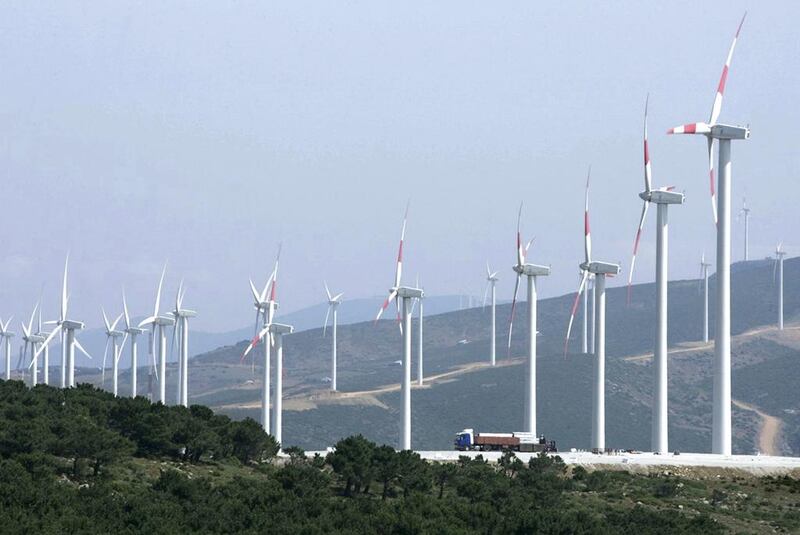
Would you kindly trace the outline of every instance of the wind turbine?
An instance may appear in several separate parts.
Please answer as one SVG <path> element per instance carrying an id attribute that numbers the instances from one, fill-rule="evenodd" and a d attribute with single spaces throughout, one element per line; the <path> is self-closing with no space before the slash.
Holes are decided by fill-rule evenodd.
<path id="1" fill-rule="evenodd" d="M 36 386 L 38 382 L 38 352 L 36 352 L 37 345 L 43 343 L 45 338 L 34 333 L 33 328 L 33 323 L 39 306 L 38 302 L 34 308 L 27 326 L 21 321 L 21 327 L 23 332 L 22 341 L 23 339 L 22 365 L 24 365 L 26 356 L 29 348 L 30 348 L 31 361 L 30 368 L 32 368 L 31 375 L 31 386 Z"/>
<path id="2" fill-rule="evenodd" d="M 325 281 L 324 283 L 325 289 L 328 300 L 328 308 L 326 314 L 323 330 L 323 337 L 325 336 L 329 317 L 332 311 L 332 347 L 331 364 L 332 368 L 331 375 L 331 391 L 337 391 L 337 338 L 338 314 L 337 310 L 342 298 L 343 292 L 333 296 L 331 293 Z"/>
<path id="3" fill-rule="evenodd" d="M 116 398 L 118 394 L 118 362 L 121 349 L 118 339 L 126 335 L 124 332 L 116 330 L 116 326 L 122 317 L 122 313 L 112 322 L 110 322 L 103 308 L 101 308 L 105 329 L 106 341 L 103 358 L 101 379 L 103 387 L 105 384 L 105 378 L 106 362 L 109 345 L 111 343 L 113 348 L 112 353 L 112 392 Z"/>
<path id="4" fill-rule="evenodd" d="M 407 204 L 402 228 L 396 266 L 394 284 L 389 290 L 388 296 L 380 308 L 375 320 L 376 323 L 393 300 L 398 308 L 398 320 L 401 320 L 401 330 L 403 337 L 403 359 L 401 432 L 399 444 L 399 450 L 411 450 L 411 394 L 410 390 L 411 376 L 411 305 L 412 299 L 420 299 L 424 296 L 422 289 L 401 286 L 403 247 L 408 211 Z M 399 310 L 399 299 L 402 299 L 402 321 Z"/>
<path id="5" fill-rule="evenodd" d="M 743 198 L 743 205 L 741 210 L 739 214 L 743 215 L 744 221 L 744 260 L 747 261 L 749 260 L 749 224 L 750 210 L 747 206 L 746 202 L 746 198 Z"/>
<path id="6" fill-rule="evenodd" d="M 277 323 L 271 323 L 267 328 L 271 336 L 274 340 L 276 351 L 276 358 L 275 399 L 273 408 L 274 412 L 274 431 L 273 435 L 278 444 L 282 444 L 282 390 L 283 368 L 283 335 L 293 333 L 293 326 Z"/>
<path id="7" fill-rule="evenodd" d="M 709 267 L 712 265 L 706 261 L 704 252 L 701 257 L 701 261 L 700 265 L 701 269 L 701 277 L 703 285 L 704 300 L 703 323 L 703 342 L 707 343 L 709 339 Z"/>
<path id="8" fill-rule="evenodd" d="M 15 333 L 9 330 L 13 317 L 12 315 L 4 324 L 0 318 L 0 338 L 3 338 L 5 349 L 5 375 L 6 380 L 11 380 L 11 340 L 15 335 Z"/>
<path id="9" fill-rule="evenodd" d="M 595 275 L 594 289 L 596 308 L 595 330 L 596 340 L 594 363 L 593 400 L 591 446 L 593 450 L 601 451 L 605 449 L 605 293 L 606 277 L 617 275 L 620 271 L 620 266 L 616 264 L 592 260 L 591 253 L 591 239 L 589 219 L 589 195 L 590 167 L 586 183 L 584 229 L 585 261 L 579 265 L 584 274 L 581 280 L 571 313 L 565 340 L 565 356 L 572 325 L 580 297 L 589 274 Z"/>
<path id="10" fill-rule="evenodd" d="M 647 116 L 648 102 L 646 101 L 645 109 L 643 145 L 645 190 L 638 195 L 644 202 L 634 242 L 632 260 L 628 280 L 628 299 L 630 303 L 631 285 L 638 248 L 649 204 L 654 203 L 657 208 L 656 267 L 656 331 L 653 366 L 654 376 L 654 394 L 653 392 L 651 443 L 652 451 L 663 454 L 668 452 L 668 306 L 668 209 L 671 204 L 679 205 L 684 203 L 684 194 L 672 191 L 672 187 L 666 187 L 655 190 L 652 189 L 651 165 L 647 135 Z"/>
<path id="11" fill-rule="evenodd" d="M 483 305 L 485 308 L 488 290 L 491 288 L 491 328 L 490 351 L 490 361 L 492 366 L 496 366 L 496 284 L 499 279 L 497 276 L 498 272 L 492 272 L 487 261 L 486 271 L 487 275 L 486 279 L 487 283 L 484 294 Z"/>
<path id="12" fill-rule="evenodd" d="M 155 360 L 155 346 L 157 343 L 158 351 L 158 366 L 156 374 L 156 378 L 159 384 L 159 400 L 166 406 L 166 335 L 165 328 L 174 324 L 174 318 L 167 316 L 160 316 L 159 311 L 161 295 L 166 268 L 165 263 L 159 282 L 156 295 L 153 315 L 141 321 L 138 326 L 140 329 L 146 325 L 151 325 L 152 341 L 150 344 L 150 352 Z"/>
<path id="13" fill-rule="evenodd" d="M 782 248 L 782 243 L 778 243 L 776 247 L 775 255 L 775 267 L 777 268 L 778 286 L 778 326 L 779 330 L 784 330 L 783 297 L 783 267 L 784 257 L 787 253 Z"/>
<path id="14" fill-rule="evenodd" d="M 522 275 L 527 277 L 528 329 L 528 356 L 526 368 L 526 380 L 523 431 L 536 435 L 536 367 L 537 347 L 536 343 L 537 327 L 537 277 L 550 275 L 550 267 L 526 263 L 527 252 L 534 239 L 530 240 L 524 248 L 521 233 L 521 225 L 522 203 L 520 203 L 518 218 L 516 240 L 517 263 L 512 268 L 516 275 L 515 285 L 512 303 L 509 327 L 508 348 L 510 353 L 512 331 L 515 314 L 517 296 Z"/>
<path id="15" fill-rule="evenodd" d="M 34 358 L 38 357 L 39 353 L 47 349 L 49 343 L 58 333 L 62 334 L 61 382 L 61 387 L 75 387 L 74 373 L 75 369 L 75 350 L 76 346 L 88 359 L 92 358 L 75 337 L 75 330 L 81 330 L 85 327 L 82 322 L 68 319 L 68 306 L 69 296 L 67 288 L 68 284 L 68 268 L 69 254 L 65 261 L 61 298 L 60 315 L 58 320 L 46 322 L 44 324 L 55 324 L 54 328 L 41 345 Z"/>
<path id="16" fill-rule="evenodd" d="M 131 325 L 131 319 L 129 313 L 124 288 L 123 290 L 122 296 L 123 306 L 123 312 L 125 324 L 125 328 L 124 332 L 130 337 L 131 343 L 131 397 L 135 398 L 137 394 L 138 353 L 137 340 L 137 336 L 146 332 L 142 329 Z"/>
<path id="17" fill-rule="evenodd" d="M 731 178 L 731 140 L 745 140 L 750 138 L 750 131 L 748 127 L 734 126 L 717 123 L 733 52 L 744 20 L 743 16 L 729 50 L 715 96 L 709 121 L 688 124 L 670 129 L 667 134 L 701 134 L 707 137 L 709 170 L 712 204 L 715 222 L 719 212 L 719 221 L 717 225 L 716 298 L 715 353 L 713 367 L 713 409 L 712 432 L 712 453 L 731 455 L 731 375 L 730 332 L 730 288 Z M 718 143 L 719 169 L 719 198 L 715 200 L 713 157 L 713 147 L 715 139 Z"/>
<path id="18" fill-rule="evenodd" d="M 188 335 L 189 329 L 188 322 L 189 318 L 196 317 L 197 312 L 182 308 L 183 299 L 185 294 L 185 289 L 181 280 L 176 297 L 175 308 L 172 313 L 175 324 L 173 331 L 173 342 L 177 332 L 178 340 L 178 361 L 179 366 L 178 383 L 178 404 L 188 407 Z"/>
<path id="19" fill-rule="evenodd" d="M 270 434 L 270 415 L 269 411 L 270 395 L 270 381 L 271 349 L 274 338 L 273 334 L 269 333 L 269 329 L 273 322 L 273 318 L 278 306 L 276 299 L 276 290 L 278 266 L 281 249 L 280 244 L 274 268 L 267 281 L 261 293 L 257 291 L 253 282 L 249 281 L 254 300 L 254 306 L 256 310 L 255 335 L 246 348 L 242 356 L 242 362 L 247 355 L 259 342 L 265 336 L 269 334 L 269 340 L 265 342 L 265 358 L 263 372 L 262 405 L 261 419 L 263 428 L 266 433 Z M 259 319 L 263 314 L 263 329 L 259 330 Z"/>

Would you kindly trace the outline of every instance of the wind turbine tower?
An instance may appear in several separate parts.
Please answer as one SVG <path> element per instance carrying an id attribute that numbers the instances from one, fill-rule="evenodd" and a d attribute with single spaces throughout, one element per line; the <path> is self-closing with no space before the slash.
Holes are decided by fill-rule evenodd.
<path id="1" fill-rule="evenodd" d="M 410 388 L 411 382 L 411 305 L 413 299 L 422 299 L 424 295 L 422 289 L 401 286 L 403 247 L 408 210 L 407 205 L 402 228 L 396 266 L 394 284 L 389 290 L 388 296 L 380 308 L 375 321 L 377 322 L 393 300 L 399 309 L 399 300 L 402 300 L 402 318 L 398 313 L 398 317 L 401 321 L 400 327 L 403 337 L 403 350 L 402 404 L 401 431 L 399 445 L 399 450 L 411 450 L 411 392 Z"/>
<path id="2" fill-rule="evenodd" d="M 113 322 L 110 322 L 103 308 L 101 308 L 105 329 L 105 333 L 107 338 L 104 352 L 102 368 L 102 383 L 104 387 L 104 382 L 106 366 L 106 359 L 110 342 L 112 346 L 112 392 L 116 398 L 118 394 L 118 364 L 121 348 L 119 343 L 119 339 L 125 336 L 124 332 L 116 330 L 116 326 L 122 317 L 122 315 L 118 316 Z"/>
<path id="3" fill-rule="evenodd" d="M 524 275 L 527 279 L 528 325 L 528 356 L 526 366 L 526 383 L 524 409 L 523 431 L 536 435 L 536 367 L 537 347 L 536 343 L 537 327 L 537 277 L 550 275 L 550 267 L 526 263 L 527 252 L 533 240 L 532 238 L 523 249 L 521 231 L 521 222 L 522 204 L 520 204 L 518 218 L 516 242 L 517 256 L 517 262 L 512 268 L 516 275 L 515 288 L 513 298 L 509 328 L 508 347 L 510 352 L 511 338 L 516 306 L 516 301 L 521 279 Z"/>
<path id="4" fill-rule="evenodd" d="M 667 134 L 704 134 L 707 139 L 712 205 L 717 228 L 716 267 L 716 311 L 715 352 L 713 364 L 713 390 L 712 453 L 730 456 L 732 439 L 731 410 L 731 358 L 730 335 L 730 274 L 731 250 L 731 140 L 749 140 L 750 132 L 749 127 L 735 126 L 717 123 L 720 112 L 732 55 L 745 17 L 742 17 L 729 51 L 716 93 L 709 121 L 682 125 L 669 130 Z M 719 176 L 718 197 L 715 204 L 715 181 L 713 165 L 713 147 L 715 140 L 718 144 Z"/>
<path id="5" fill-rule="evenodd" d="M 22 322 L 21 326 L 23 333 L 22 339 L 24 343 L 22 357 L 22 364 L 24 365 L 26 353 L 30 347 L 31 362 L 29 366 L 31 369 L 31 387 L 36 386 L 38 382 L 38 353 L 35 349 L 46 340 L 44 337 L 33 333 L 33 323 L 40 304 L 37 303 L 31 315 L 30 320 L 27 326 Z"/>
<path id="6" fill-rule="evenodd" d="M 328 300 L 328 306 L 323 331 L 323 337 L 325 336 L 329 317 L 332 312 L 332 326 L 331 359 L 331 391 L 337 391 L 337 338 L 338 316 L 338 307 L 341 303 L 342 293 L 333 296 L 330 291 L 325 281 L 324 283 L 325 289 Z"/>
<path id="7" fill-rule="evenodd" d="M 196 317 L 197 313 L 193 310 L 183 309 L 182 305 L 185 293 L 185 289 L 181 280 L 176 299 L 175 308 L 172 313 L 175 324 L 173 331 L 173 337 L 177 332 L 178 340 L 178 351 L 179 355 L 178 360 L 179 369 L 178 380 L 178 404 L 188 408 L 188 348 L 189 318 Z"/>
<path id="8" fill-rule="evenodd" d="M 125 333 L 130 337 L 131 343 L 131 359 L 130 363 L 131 369 L 131 397 L 135 398 L 137 394 L 138 355 L 137 337 L 145 332 L 143 329 L 132 326 L 124 290 L 123 291 L 123 310 L 125 325 Z"/>
<path id="9" fill-rule="evenodd" d="M 159 386 L 159 400 L 166 406 L 166 355 L 167 349 L 165 328 L 174 325 L 174 318 L 167 316 L 160 316 L 159 312 L 161 292 L 166 269 L 165 265 L 162 272 L 157 291 L 153 315 L 143 320 L 138 326 L 140 329 L 146 325 L 150 325 L 153 338 L 151 346 L 151 352 L 155 356 L 155 351 L 153 351 L 153 346 L 157 346 L 158 350 L 158 365 L 156 376 Z"/>
<path id="10" fill-rule="evenodd" d="M 654 374 L 654 389 L 653 393 L 651 443 L 652 451 L 665 455 L 669 451 L 668 444 L 668 209 L 670 204 L 679 205 L 684 203 L 684 194 L 672 191 L 671 187 L 652 190 L 651 166 L 647 134 L 647 103 L 646 101 L 644 125 L 644 172 L 645 190 L 638 195 L 644 201 L 637 232 L 635 238 L 631 265 L 628 281 L 628 293 L 630 297 L 631 286 L 637 251 L 649 204 L 654 203 L 657 208 L 656 271 L 656 331 L 653 366 Z"/>
<path id="11" fill-rule="evenodd" d="M 13 316 L 4 323 L 0 319 L 0 339 L 2 339 L 5 347 L 5 376 L 6 380 L 10 380 L 11 376 L 11 340 L 15 335 L 15 333 L 9 330 Z"/>
<path id="12" fill-rule="evenodd" d="M 487 284 L 484 295 L 483 306 L 485 307 L 487 295 L 488 291 L 491 289 L 491 328 L 490 351 L 490 361 L 492 366 L 496 366 L 496 284 L 499 279 L 497 276 L 498 272 L 492 272 L 487 261 L 487 279 Z"/>
<path id="13" fill-rule="evenodd" d="M 706 262 L 704 252 L 701 257 L 701 261 L 700 265 L 701 269 L 701 278 L 702 282 L 704 299 L 703 316 L 703 342 L 707 343 L 709 340 L 709 271 L 710 263 Z"/>
<path id="14" fill-rule="evenodd" d="M 282 390 L 283 368 L 283 335 L 293 333 L 293 326 L 276 323 L 272 323 L 269 327 L 269 333 L 273 337 L 276 351 L 275 388 L 275 398 L 273 407 L 274 431 L 273 436 L 278 443 L 282 445 Z"/>
<path id="15" fill-rule="evenodd" d="M 783 280 L 784 282 L 783 272 L 784 274 L 783 268 L 784 258 L 787 253 L 782 248 L 782 243 L 779 243 L 776 248 L 776 261 L 778 280 L 778 326 L 779 330 L 784 330 L 784 301 L 783 297 L 784 289 Z"/>
<path id="16" fill-rule="evenodd" d="M 62 334 L 61 387 L 75 387 L 74 373 L 75 369 L 75 348 L 81 351 L 88 359 L 92 358 L 75 337 L 75 331 L 85 328 L 82 322 L 68 319 L 68 303 L 69 299 L 68 288 L 68 264 L 69 256 L 68 254 L 65 263 L 62 285 L 60 316 L 58 320 L 44 323 L 49 324 L 55 324 L 55 327 L 40 346 L 34 357 L 38 357 L 39 353 L 47 349 L 50 342 L 57 334 Z"/>

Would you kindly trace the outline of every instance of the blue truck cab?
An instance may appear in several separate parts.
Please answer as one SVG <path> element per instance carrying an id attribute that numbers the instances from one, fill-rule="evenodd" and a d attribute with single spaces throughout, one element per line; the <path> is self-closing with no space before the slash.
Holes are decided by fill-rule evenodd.
<path id="1" fill-rule="evenodd" d="M 456 434 L 454 442 L 455 449 L 460 451 L 464 451 L 471 450 L 474 444 L 474 436 L 473 429 L 465 429 L 460 432 Z"/>

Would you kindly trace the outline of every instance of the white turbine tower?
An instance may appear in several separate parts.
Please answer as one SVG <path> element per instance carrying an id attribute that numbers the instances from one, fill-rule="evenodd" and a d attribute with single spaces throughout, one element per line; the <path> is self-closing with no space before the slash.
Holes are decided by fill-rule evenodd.
<path id="1" fill-rule="evenodd" d="M 112 322 L 110 322 L 103 308 L 101 308 L 105 328 L 106 342 L 103 357 L 101 379 L 102 386 L 105 387 L 105 380 L 106 362 L 109 345 L 112 344 L 112 391 L 115 398 L 118 394 L 118 368 L 119 356 L 122 349 L 118 339 L 126 336 L 124 332 L 116 330 L 116 326 L 122 317 L 122 313 Z M 122 344 L 124 346 L 124 338 Z"/>
<path id="2" fill-rule="evenodd" d="M 125 328 L 124 332 L 130 337 L 131 343 L 131 358 L 130 362 L 131 370 L 131 397 L 135 398 L 138 393 L 137 389 L 138 359 L 138 348 L 137 337 L 145 332 L 143 329 L 131 325 L 131 320 L 128 309 L 125 293 L 123 289 L 122 299 L 123 303 L 123 311 L 125 324 Z"/>
<path id="3" fill-rule="evenodd" d="M 784 291 L 784 272 L 783 268 L 784 258 L 787 253 L 782 248 L 782 243 L 778 243 L 776 247 L 775 256 L 775 268 L 777 269 L 778 287 L 778 326 L 779 330 L 784 330 L 784 301 L 783 297 Z"/>
<path id="4" fill-rule="evenodd" d="M 510 354 L 511 339 L 515 314 L 517 296 L 522 275 L 527 278 L 528 326 L 528 351 L 526 367 L 526 381 L 524 409 L 523 431 L 536 435 L 536 369 L 537 347 L 536 343 L 537 327 L 537 277 L 550 275 L 550 267 L 526 263 L 527 252 L 534 239 L 530 240 L 524 248 L 521 233 L 521 224 L 522 204 L 520 204 L 517 227 L 516 242 L 517 263 L 513 267 L 516 277 L 510 317 L 508 341 L 508 350 Z"/>
<path id="5" fill-rule="evenodd" d="M 707 343 L 709 340 L 709 267 L 712 265 L 705 260 L 705 253 L 702 253 L 700 266 L 701 270 L 701 278 L 703 289 L 704 302 L 703 313 L 703 342 Z"/>
<path id="6" fill-rule="evenodd" d="M 717 223 L 716 304 L 715 353 L 713 367 L 713 399 L 712 454 L 731 455 L 731 370 L 730 325 L 731 197 L 731 140 L 749 139 L 750 131 L 748 127 L 734 126 L 717 123 L 732 56 L 744 20 L 743 16 L 729 50 L 716 93 L 709 121 L 683 125 L 669 130 L 667 134 L 704 134 L 707 139 L 712 205 L 714 209 L 714 218 Z M 715 140 L 719 143 L 719 197 L 715 200 L 713 157 L 713 148 Z"/>
<path id="7" fill-rule="evenodd" d="M 23 333 L 22 339 L 24 344 L 21 358 L 22 360 L 21 364 L 24 365 L 27 353 L 30 347 L 31 363 L 29 367 L 31 369 L 31 386 L 36 386 L 38 382 L 38 353 L 36 349 L 38 345 L 44 342 L 45 338 L 38 334 L 34 334 L 33 327 L 34 320 L 39 307 L 39 303 L 37 303 L 31 315 L 29 322 L 27 326 L 21 321 L 21 326 Z"/>
<path id="8" fill-rule="evenodd" d="M 671 186 L 652 190 L 651 166 L 647 134 L 647 100 L 645 110 L 643 145 L 645 190 L 638 195 L 644 202 L 634 242 L 632 260 L 628 280 L 628 299 L 630 303 L 630 297 L 633 272 L 641 236 L 649 204 L 654 202 L 657 207 L 656 270 L 656 331 L 653 366 L 654 376 L 651 441 L 652 451 L 662 454 L 668 453 L 668 294 L 668 207 L 672 204 L 681 205 L 684 201 L 684 194 L 672 191 Z"/>
<path id="9" fill-rule="evenodd" d="M 49 385 L 49 369 L 50 365 L 49 358 L 49 345 L 42 342 L 43 346 L 42 376 L 42 382 L 47 385 Z M 36 335 L 42 337 L 42 341 L 46 340 L 50 333 L 43 330 L 42 325 L 42 307 L 40 306 L 38 314 L 38 323 Z"/>
<path id="10" fill-rule="evenodd" d="M 274 340 L 274 335 L 269 333 L 269 328 L 272 324 L 274 315 L 278 307 L 276 299 L 276 293 L 277 275 L 281 248 L 279 245 L 275 266 L 261 293 L 257 291 L 251 279 L 250 286 L 256 310 L 255 335 L 244 351 L 241 360 L 243 362 L 248 353 L 268 334 L 268 339 L 265 343 L 265 356 L 263 374 L 261 420 L 264 431 L 269 434 L 271 430 L 269 409 L 270 405 L 271 350 Z M 259 320 L 263 315 L 263 329 L 259 329 Z"/>
<path id="11" fill-rule="evenodd" d="M 173 347 L 176 334 L 178 338 L 178 404 L 188 408 L 188 348 L 189 318 L 196 317 L 197 312 L 183 308 L 182 305 L 185 293 L 185 289 L 181 280 L 176 297 L 175 308 L 172 313 L 174 319 L 175 325 L 173 329 Z"/>
<path id="12" fill-rule="evenodd" d="M 63 277 L 61 298 L 60 315 L 58 320 L 46 322 L 44 324 L 55 324 L 54 328 L 41 345 L 35 356 L 47 349 L 50 342 L 57 334 L 62 334 L 61 379 L 61 387 L 75 387 L 75 348 L 79 349 L 88 359 L 92 358 L 75 337 L 75 330 L 82 330 L 84 326 L 83 322 L 68 319 L 68 303 L 69 299 L 68 288 L 68 265 L 69 255 L 67 255 Z"/>
<path id="13" fill-rule="evenodd" d="M 424 296 L 421 289 L 401 286 L 403 247 L 408 210 L 407 205 L 403 223 L 397 260 L 394 284 L 389 290 L 388 296 L 380 308 L 375 321 L 377 322 L 393 300 L 398 308 L 398 320 L 401 320 L 400 329 L 403 336 L 403 349 L 402 403 L 401 430 L 399 445 L 399 450 L 411 450 L 411 394 L 410 390 L 411 380 L 411 303 L 413 299 L 420 299 Z M 398 299 L 402 299 L 402 320 L 400 314 Z"/>
<path id="14" fill-rule="evenodd" d="M 12 315 L 4 324 L 0 318 L 0 337 L 3 341 L 5 348 L 4 361 L 5 359 L 5 379 L 10 381 L 11 375 L 11 340 L 15 335 L 15 333 L 9 330 L 13 317 Z"/>
<path id="15" fill-rule="evenodd" d="M 419 304 L 418 325 L 418 333 L 417 337 L 418 347 L 417 372 L 417 386 L 423 386 L 424 380 L 424 363 L 423 344 L 424 338 L 423 334 L 424 320 L 423 306 L 424 300 L 421 296 L 413 301 L 411 309 L 411 316 L 413 317 L 416 305 Z M 417 276 L 415 286 L 421 289 L 419 282 L 419 276 Z"/>
<path id="16" fill-rule="evenodd" d="M 166 268 L 165 263 L 158 285 L 155 302 L 153 315 L 141 321 L 138 327 L 141 328 L 146 325 L 150 325 L 152 336 L 150 346 L 150 351 L 155 361 L 155 348 L 157 345 L 158 351 L 158 365 L 156 375 L 156 379 L 159 384 L 159 400 L 166 406 L 166 333 L 165 328 L 174 325 L 174 319 L 169 316 L 160 316 L 159 311 L 161 295 Z"/>
<path id="17" fill-rule="evenodd" d="M 337 391 L 337 338 L 338 316 L 337 308 L 340 304 L 343 293 L 340 293 L 334 296 L 331 293 L 325 281 L 324 283 L 325 289 L 328 301 L 328 305 L 323 330 L 323 337 L 325 336 L 329 317 L 332 312 L 332 338 L 331 361 L 331 391 Z"/>
<path id="18" fill-rule="evenodd" d="M 594 274 L 595 278 L 594 289 L 596 308 L 595 330 L 596 338 L 596 344 L 594 358 L 594 369 L 591 449 L 601 451 L 605 449 L 605 294 L 606 276 L 613 276 L 619 273 L 621 267 L 616 264 L 591 260 L 591 239 L 589 219 L 589 190 L 590 170 L 586 183 L 584 227 L 585 260 L 580 266 L 584 273 L 572 308 L 565 341 L 565 355 L 572 325 L 580 297 L 589 274 Z"/>
<path id="19" fill-rule="evenodd" d="M 492 366 L 496 366 L 496 284 L 499 279 L 497 271 L 492 272 L 487 261 L 486 272 L 486 279 L 487 283 L 484 294 L 483 303 L 483 308 L 486 304 L 487 295 L 491 289 L 491 326 L 490 349 L 490 362 Z"/>
<path id="20" fill-rule="evenodd" d="M 743 198 L 743 204 L 739 214 L 743 216 L 744 222 L 744 241 L 743 245 L 744 249 L 743 252 L 745 262 L 749 260 L 749 226 L 750 208 L 748 208 L 746 202 L 746 198 Z"/>
<path id="21" fill-rule="evenodd" d="M 276 441 L 282 445 L 282 391 L 283 369 L 283 335 L 293 333 L 293 326 L 276 323 L 271 323 L 268 328 L 271 339 L 273 338 L 276 351 L 275 390 L 275 399 L 273 407 L 274 430 L 273 435 Z"/>

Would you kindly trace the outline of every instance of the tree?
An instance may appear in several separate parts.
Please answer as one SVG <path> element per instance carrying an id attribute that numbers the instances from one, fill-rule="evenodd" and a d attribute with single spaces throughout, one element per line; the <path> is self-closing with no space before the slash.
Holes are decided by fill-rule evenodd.
<path id="1" fill-rule="evenodd" d="M 354 493 L 358 493 L 360 489 L 367 487 L 372 478 L 372 458 L 376 445 L 359 434 L 340 440 L 335 446 L 334 451 L 328 454 L 327 461 L 337 475 L 345 481 L 344 494 L 349 497 Z"/>
<path id="2" fill-rule="evenodd" d="M 247 418 L 241 421 L 234 421 L 229 424 L 226 429 L 226 435 L 231 444 L 233 455 L 245 464 L 253 460 L 262 460 L 274 457 L 280 449 L 280 447 L 273 437 L 265 432 L 257 422 L 250 418 Z"/>
<path id="3" fill-rule="evenodd" d="M 391 446 L 383 445 L 374 449 L 372 458 L 372 462 L 375 472 L 375 477 L 383 484 L 382 493 L 382 501 L 387 498 L 391 484 L 397 478 L 399 470 L 399 456 Z"/>

